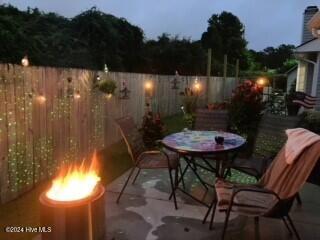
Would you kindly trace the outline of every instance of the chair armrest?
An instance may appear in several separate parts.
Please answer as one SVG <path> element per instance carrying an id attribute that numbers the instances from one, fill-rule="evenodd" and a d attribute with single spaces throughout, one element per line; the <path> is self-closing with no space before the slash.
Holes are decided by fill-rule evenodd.
<path id="1" fill-rule="evenodd" d="M 145 151 L 140 154 L 137 158 L 136 164 L 139 164 L 140 162 L 143 158 L 141 158 L 145 155 L 150 154 L 158 154 L 162 152 L 158 150 L 148 150 L 150 151 Z"/>
<path id="2" fill-rule="evenodd" d="M 159 150 L 148 150 L 150 151 L 145 151 L 140 154 L 139 157 L 140 157 L 147 154 L 158 154 L 162 152 Z"/>

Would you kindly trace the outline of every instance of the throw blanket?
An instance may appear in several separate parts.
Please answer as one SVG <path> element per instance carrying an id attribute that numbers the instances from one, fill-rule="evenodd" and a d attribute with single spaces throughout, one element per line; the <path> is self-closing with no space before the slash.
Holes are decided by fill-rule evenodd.
<path id="1" fill-rule="evenodd" d="M 287 199 L 294 196 L 298 192 L 299 192 L 309 176 L 320 157 L 320 140 L 307 144 L 303 143 L 309 138 L 303 138 L 306 136 L 311 136 L 311 133 L 307 130 L 304 129 L 302 133 L 301 131 L 298 139 L 291 139 L 287 140 L 292 143 L 295 141 L 300 144 L 304 145 L 304 148 L 296 146 L 300 151 L 294 150 L 296 155 L 289 155 L 293 159 L 292 164 L 287 164 L 286 157 L 287 153 L 286 146 L 282 148 L 274 160 L 272 164 L 267 170 L 260 182 L 264 187 L 277 193 L 281 199 Z M 289 138 L 297 137 L 294 134 L 289 134 Z"/>
<path id="2" fill-rule="evenodd" d="M 288 137 L 288 141 L 285 145 L 285 159 L 287 163 L 288 164 L 292 164 L 298 157 L 303 151 L 305 149 L 313 144 L 318 141 L 320 141 L 320 136 L 314 133 L 302 128 L 297 128 L 293 129 L 289 129 L 285 131 Z"/>

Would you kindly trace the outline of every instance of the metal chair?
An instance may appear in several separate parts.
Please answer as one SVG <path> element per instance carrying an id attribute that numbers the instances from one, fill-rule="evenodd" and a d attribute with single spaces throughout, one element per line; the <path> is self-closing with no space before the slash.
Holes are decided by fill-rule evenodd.
<path id="1" fill-rule="evenodd" d="M 257 225 L 260 217 L 264 217 L 281 219 L 290 234 L 293 232 L 297 239 L 301 239 L 297 230 L 292 220 L 289 215 L 293 202 L 302 186 L 307 180 L 307 176 L 312 173 L 311 165 L 306 164 L 306 158 L 313 163 L 317 162 L 320 156 L 320 141 L 307 148 L 297 158 L 294 164 L 288 165 L 285 162 L 286 153 L 285 147 L 283 147 L 272 164 L 268 169 L 260 181 L 257 185 L 243 185 L 231 183 L 221 179 L 218 179 L 215 185 L 216 191 L 216 198 L 214 198 L 212 207 L 213 211 L 210 224 L 210 230 L 212 226 L 216 208 L 227 213 L 222 234 L 222 239 L 224 239 L 229 220 L 230 213 L 235 212 L 241 215 L 254 217 Z"/>
<path id="2" fill-rule="evenodd" d="M 228 111 L 224 110 L 197 109 L 195 121 L 194 130 L 201 131 L 226 131 L 228 124 Z M 199 163 L 199 159 L 192 156 L 189 160 L 193 167 L 193 172 L 196 173 L 197 167 L 204 169 L 210 172 L 216 173 L 216 167 L 212 163 L 219 157 L 226 157 L 224 156 L 201 156 L 202 163 Z M 197 177 L 204 187 L 208 190 L 205 182 L 198 174 Z M 178 182 L 179 184 L 182 179 L 183 181 L 184 174 L 190 165 L 188 165 L 184 170 L 181 177 Z"/>
<path id="3" fill-rule="evenodd" d="M 143 141 L 142 136 L 136 126 L 135 126 L 133 118 L 128 116 L 115 120 L 115 121 L 118 126 L 122 136 L 127 146 L 129 154 L 132 160 L 134 166 L 132 168 L 127 179 L 120 192 L 116 202 L 119 203 L 121 197 L 126 187 L 136 168 L 139 169 L 133 180 L 133 185 L 137 179 L 141 169 L 168 169 L 169 171 L 170 183 L 171 185 L 175 208 L 177 209 L 177 204 L 176 197 L 174 189 L 177 184 L 178 180 L 178 170 L 181 170 L 179 162 L 179 156 L 175 153 L 163 150 L 153 150 L 151 151 L 146 148 Z M 172 171 L 175 170 L 175 175 L 173 178 Z"/>
<path id="4" fill-rule="evenodd" d="M 229 169 L 232 168 L 244 173 L 254 177 L 259 180 L 277 153 L 283 146 L 287 139 L 285 132 L 286 129 L 294 128 L 298 125 L 299 119 L 298 117 L 288 116 L 282 116 L 269 114 L 265 114 L 262 118 L 259 127 L 255 142 L 254 149 L 252 156 L 249 158 L 242 159 L 240 158 L 233 159 L 231 163 L 228 167 Z"/>
<path id="5" fill-rule="evenodd" d="M 228 112 L 224 110 L 215 110 L 201 109 L 197 109 L 196 114 L 195 122 L 195 126 L 194 129 L 196 130 L 200 130 L 225 131 L 227 130 L 228 120 Z"/>

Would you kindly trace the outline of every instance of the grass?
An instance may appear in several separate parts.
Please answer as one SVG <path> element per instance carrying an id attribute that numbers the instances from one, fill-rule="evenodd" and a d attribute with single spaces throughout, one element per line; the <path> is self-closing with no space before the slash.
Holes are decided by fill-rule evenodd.
<path id="1" fill-rule="evenodd" d="M 45 182 L 40 184 L 32 190 L 15 200 L 5 204 L 0 205 L 0 239 L 7 240 L 7 239 L 14 240 L 30 240 L 37 234 L 33 233 L 5 233 L 3 229 L 7 226 L 24 226 L 22 227 L 30 226 L 35 227 L 40 226 L 39 205 L 38 198 L 41 192 L 49 186 L 50 182 Z M 124 142 L 119 142 L 103 150 L 99 153 L 99 157 L 102 171 L 100 174 L 102 179 L 102 184 L 108 184 L 128 169 L 131 165 L 131 160 L 127 152 L 127 149 Z M 165 124 L 166 124 L 168 133 L 177 132 L 183 129 L 185 125 L 181 114 L 163 119 Z"/>

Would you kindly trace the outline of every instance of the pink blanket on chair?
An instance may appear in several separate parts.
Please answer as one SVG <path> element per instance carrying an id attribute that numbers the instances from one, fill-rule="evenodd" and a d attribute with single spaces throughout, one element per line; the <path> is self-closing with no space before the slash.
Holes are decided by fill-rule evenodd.
<path id="1" fill-rule="evenodd" d="M 320 141 L 320 136 L 314 133 L 302 128 L 297 128 L 293 129 L 289 129 L 285 131 L 288 137 L 288 140 L 285 145 L 285 155 L 286 163 L 288 164 L 292 164 L 305 149 L 313 144 L 318 141 Z"/>
<path id="2" fill-rule="evenodd" d="M 260 181 L 260 184 L 266 188 L 275 192 L 279 195 L 281 199 L 287 199 L 295 195 L 299 191 L 300 191 L 320 157 L 320 138 L 318 139 L 315 134 L 305 129 L 292 129 L 287 132 L 289 138 L 287 144 L 280 151 Z M 288 161 L 287 157 L 291 158 Z"/>

